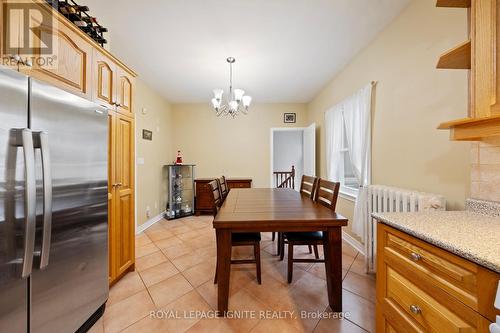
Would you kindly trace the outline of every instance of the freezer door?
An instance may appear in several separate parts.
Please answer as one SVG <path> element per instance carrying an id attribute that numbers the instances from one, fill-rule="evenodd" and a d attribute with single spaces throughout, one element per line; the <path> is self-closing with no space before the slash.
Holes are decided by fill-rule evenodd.
<path id="1" fill-rule="evenodd" d="M 28 319 L 27 291 L 28 279 L 22 277 L 24 259 L 25 229 L 25 177 L 24 152 L 20 141 L 23 128 L 27 128 L 28 122 L 28 79 L 12 71 L 0 69 L 0 332 L 26 332 Z"/>
<path id="2" fill-rule="evenodd" d="M 88 101 L 51 86 L 31 79 L 30 116 L 31 129 L 35 134 L 35 155 L 37 175 L 37 231 L 32 279 L 31 332 L 44 333 L 63 332 L 75 332 L 108 298 L 107 199 L 107 176 L 108 136 L 107 111 Z"/>

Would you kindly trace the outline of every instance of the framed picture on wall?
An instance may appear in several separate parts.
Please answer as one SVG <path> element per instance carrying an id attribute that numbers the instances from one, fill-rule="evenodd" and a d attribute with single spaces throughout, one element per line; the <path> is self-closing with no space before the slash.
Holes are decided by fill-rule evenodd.
<path id="1" fill-rule="evenodd" d="M 146 140 L 152 141 L 152 138 L 153 132 L 149 130 L 143 129 L 142 134 L 143 139 Z"/>
<path id="2" fill-rule="evenodd" d="M 284 123 L 296 123 L 296 113 L 284 113 Z"/>

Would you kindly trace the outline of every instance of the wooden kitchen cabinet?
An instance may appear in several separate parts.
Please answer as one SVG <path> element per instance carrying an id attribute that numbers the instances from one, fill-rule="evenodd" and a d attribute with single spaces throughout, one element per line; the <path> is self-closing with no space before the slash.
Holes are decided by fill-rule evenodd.
<path id="1" fill-rule="evenodd" d="M 383 224 L 377 225 L 377 307 L 376 312 L 377 332 L 488 332 L 489 323 L 494 321 L 498 311 L 493 308 L 493 301 L 500 275 L 465 259 Z"/>
<path id="2" fill-rule="evenodd" d="M 110 109 L 117 111 L 122 114 L 131 117 L 133 116 L 132 107 L 134 76 L 111 59 L 97 50 L 94 50 L 92 70 L 94 76 L 93 79 L 94 84 L 93 91 L 93 100 L 97 103 Z"/>
<path id="3" fill-rule="evenodd" d="M 135 257 L 135 233 L 134 210 L 134 126 L 133 120 L 116 112 L 110 111 L 109 116 L 110 129 L 109 140 L 109 154 L 111 161 L 109 171 L 109 187 L 110 195 L 109 206 L 110 210 L 109 215 L 109 257 L 110 283 L 113 283 L 127 272 L 134 269 Z"/>
<path id="4" fill-rule="evenodd" d="M 27 59 L 20 66 L 21 71 L 32 77 L 51 84 L 71 92 L 87 99 L 91 99 L 90 83 L 91 79 L 90 62 L 93 48 L 80 34 L 77 28 L 63 17 L 55 16 L 54 19 L 56 23 L 49 26 L 36 21 L 36 17 L 29 17 L 34 21 L 31 25 L 35 26 L 36 33 L 43 37 L 39 39 L 34 39 L 34 43 L 40 43 L 45 34 L 54 39 L 53 46 L 53 55 L 46 58 L 39 54 L 21 55 L 22 59 Z M 47 6 L 40 6 L 41 10 L 48 12 L 52 12 L 52 8 Z M 36 61 L 37 58 L 46 59 L 42 61 Z M 27 60 L 31 57 L 35 57 L 30 60 Z"/>

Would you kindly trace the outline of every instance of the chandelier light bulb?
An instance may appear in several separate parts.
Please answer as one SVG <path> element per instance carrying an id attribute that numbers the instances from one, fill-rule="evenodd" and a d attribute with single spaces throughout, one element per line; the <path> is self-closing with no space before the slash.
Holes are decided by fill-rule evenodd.
<path id="1" fill-rule="evenodd" d="M 235 89 L 234 92 L 234 97 L 237 102 L 240 102 L 241 101 L 243 96 L 245 93 L 245 91 L 241 89 Z"/>
<path id="2" fill-rule="evenodd" d="M 252 97 L 250 96 L 243 96 L 242 98 L 242 102 L 244 107 L 247 108 L 250 106 L 252 99 Z"/>
<path id="3" fill-rule="evenodd" d="M 233 101 L 229 102 L 229 107 L 231 111 L 235 112 L 238 108 L 238 102 L 236 101 Z"/>
<path id="4" fill-rule="evenodd" d="M 216 99 L 217 98 L 213 98 L 211 101 L 212 105 L 213 108 L 217 110 L 219 109 L 221 101 Z"/>
<path id="5" fill-rule="evenodd" d="M 214 98 L 220 101 L 222 100 L 223 92 L 223 90 L 221 89 L 215 89 L 213 90 L 214 96 Z"/>

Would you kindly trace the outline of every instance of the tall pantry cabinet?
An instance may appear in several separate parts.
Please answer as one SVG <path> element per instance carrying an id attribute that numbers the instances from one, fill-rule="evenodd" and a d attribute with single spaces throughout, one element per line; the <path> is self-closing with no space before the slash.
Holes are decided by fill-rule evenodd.
<path id="1" fill-rule="evenodd" d="M 115 65 L 108 59 L 100 55 L 95 58 L 93 69 L 97 84 L 94 90 L 94 100 L 100 104 L 107 107 L 109 111 L 108 117 L 109 131 L 108 145 L 109 149 L 108 204 L 109 228 L 109 280 L 111 285 L 127 272 L 134 269 L 135 257 L 135 245 L 134 192 L 135 188 L 134 179 L 135 124 L 132 103 L 134 76 Z"/>

